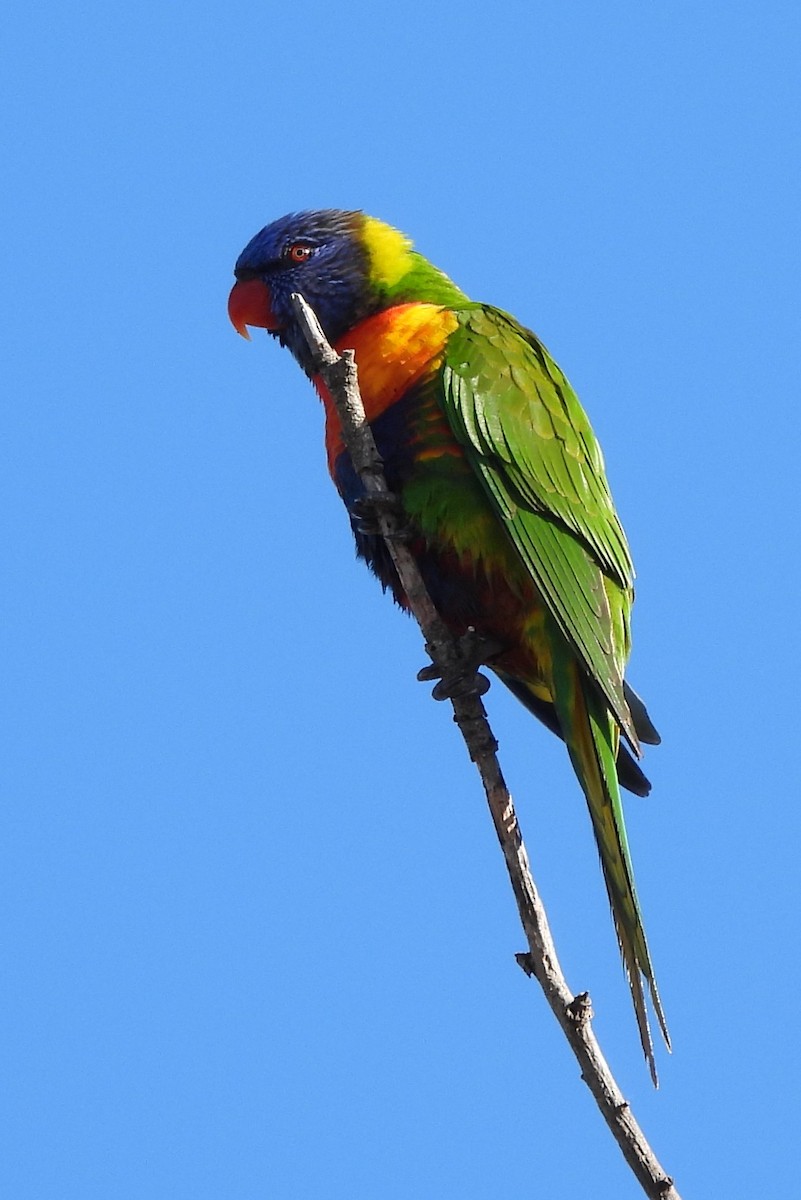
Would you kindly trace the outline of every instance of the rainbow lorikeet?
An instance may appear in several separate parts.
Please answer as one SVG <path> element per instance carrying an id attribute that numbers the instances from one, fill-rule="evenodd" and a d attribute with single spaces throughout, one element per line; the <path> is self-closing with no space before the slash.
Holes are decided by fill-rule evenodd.
<path id="1" fill-rule="evenodd" d="M 344 445 L 335 407 L 319 379 L 290 300 L 299 291 L 314 309 L 335 349 L 354 348 L 362 397 L 392 492 L 399 497 L 410 526 L 411 546 L 435 605 L 456 636 L 473 629 L 495 651 L 486 664 L 545 725 L 564 739 L 588 804 L 644 1052 L 657 1081 L 643 986 L 645 980 L 664 1038 L 669 1041 L 637 900 L 618 784 L 644 796 L 651 788 L 636 762 L 641 742 L 660 741 L 642 702 L 623 680 L 630 644 L 633 568 L 629 549 L 609 491 L 602 455 L 586 416 L 563 373 L 535 335 L 499 309 L 472 301 L 443 273 L 426 260 L 398 230 L 356 211 L 323 210 L 288 215 L 258 232 L 238 258 L 228 311 L 235 328 L 247 337 L 247 326 L 264 327 L 289 349 L 315 385 L 325 405 L 327 462 L 334 482 L 351 514 L 358 553 L 403 607 L 406 599 L 382 538 L 355 516 L 364 493 Z"/>

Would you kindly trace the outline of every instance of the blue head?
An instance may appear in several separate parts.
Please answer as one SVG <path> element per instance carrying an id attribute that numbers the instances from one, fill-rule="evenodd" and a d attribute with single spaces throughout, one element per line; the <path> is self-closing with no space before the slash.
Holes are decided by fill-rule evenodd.
<path id="1" fill-rule="evenodd" d="M 247 245 L 237 260 L 234 273 L 237 280 L 229 301 L 230 318 L 241 333 L 247 325 L 262 326 L 288 346 L 296 358 L 310 374 L 312 369 L 305 339 L 296 324 L 290 298 L 293 292 L 300 292 L 315 311 L 329 340 L 334 341 L 377 307 L 377 298 L 370 282 L 370 261 L 368 251 L 360 236 L 365 217 L 357 211 L 322 210 L 287 215 L 262 229 Z"/>

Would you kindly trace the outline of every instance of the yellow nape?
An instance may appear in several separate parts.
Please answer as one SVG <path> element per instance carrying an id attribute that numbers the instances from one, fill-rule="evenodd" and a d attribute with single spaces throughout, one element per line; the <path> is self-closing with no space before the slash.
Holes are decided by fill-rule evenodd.
<path id="1" fill-rule="evenodd" d="M 377 219 L 365 216 L 362 230 L 362 238 L 371 259 L 371 273 L 374 279 L 389 288 L 393 287 L 412 267 L 411 254 L 413 243 L 406 235 Z"/>

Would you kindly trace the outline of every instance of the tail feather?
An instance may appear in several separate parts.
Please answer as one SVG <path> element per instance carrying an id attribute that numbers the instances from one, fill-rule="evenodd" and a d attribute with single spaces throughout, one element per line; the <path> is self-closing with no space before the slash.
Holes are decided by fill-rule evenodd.
<path id="1" fill-rule="evenodd" d="M 554 673 L 554 701 L 575 770 L 586 796 L 595 835 L 625 971 L 629 984 L 643 1050 L 654 1082 L 658 1086 L 654 1054 L 643 985 L 644 979 L 666 1045 L 670 1048 L 670 1040 L 650 957 L 637 898 L 616 769 L 619 730 L 606 705 L 572 658 Z"/>
<path id="2" fill-rule="evenodd" d="M 563 738 L 562 728 L 553 704 L 539 695 L 532 685 L 497 668 L 493 668 L 501 680 L 524 705 L 532 713 L 549 729 L 559 737 Z M 626 746 L 620 743 L 617 752 L 617 774 L 620 785 L 640 797 L 647 797 L 651 790 L 650 782 Z M 624 694 L 631 708 L 635 730 L 641 743 L 657 745 L 660 739 L 651 721 L 644 704 L 633 690 L 624 681 Z"/>

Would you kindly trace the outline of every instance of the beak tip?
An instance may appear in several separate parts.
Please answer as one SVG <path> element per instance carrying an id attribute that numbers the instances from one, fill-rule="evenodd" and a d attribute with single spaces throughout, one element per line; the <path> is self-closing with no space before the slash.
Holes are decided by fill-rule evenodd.
<path id="1" fill-rule="evenodd" d="M 247 326 L 261 327 L 271 330 L 278 327 L 271 305 L 270 293 L 264 282 L 258 278 L 245 282 L 239 281 L 234 284 L 228 300 L 228 313 L 230 321 L 238 333 L 247 340 L 252 340 Z"/>

